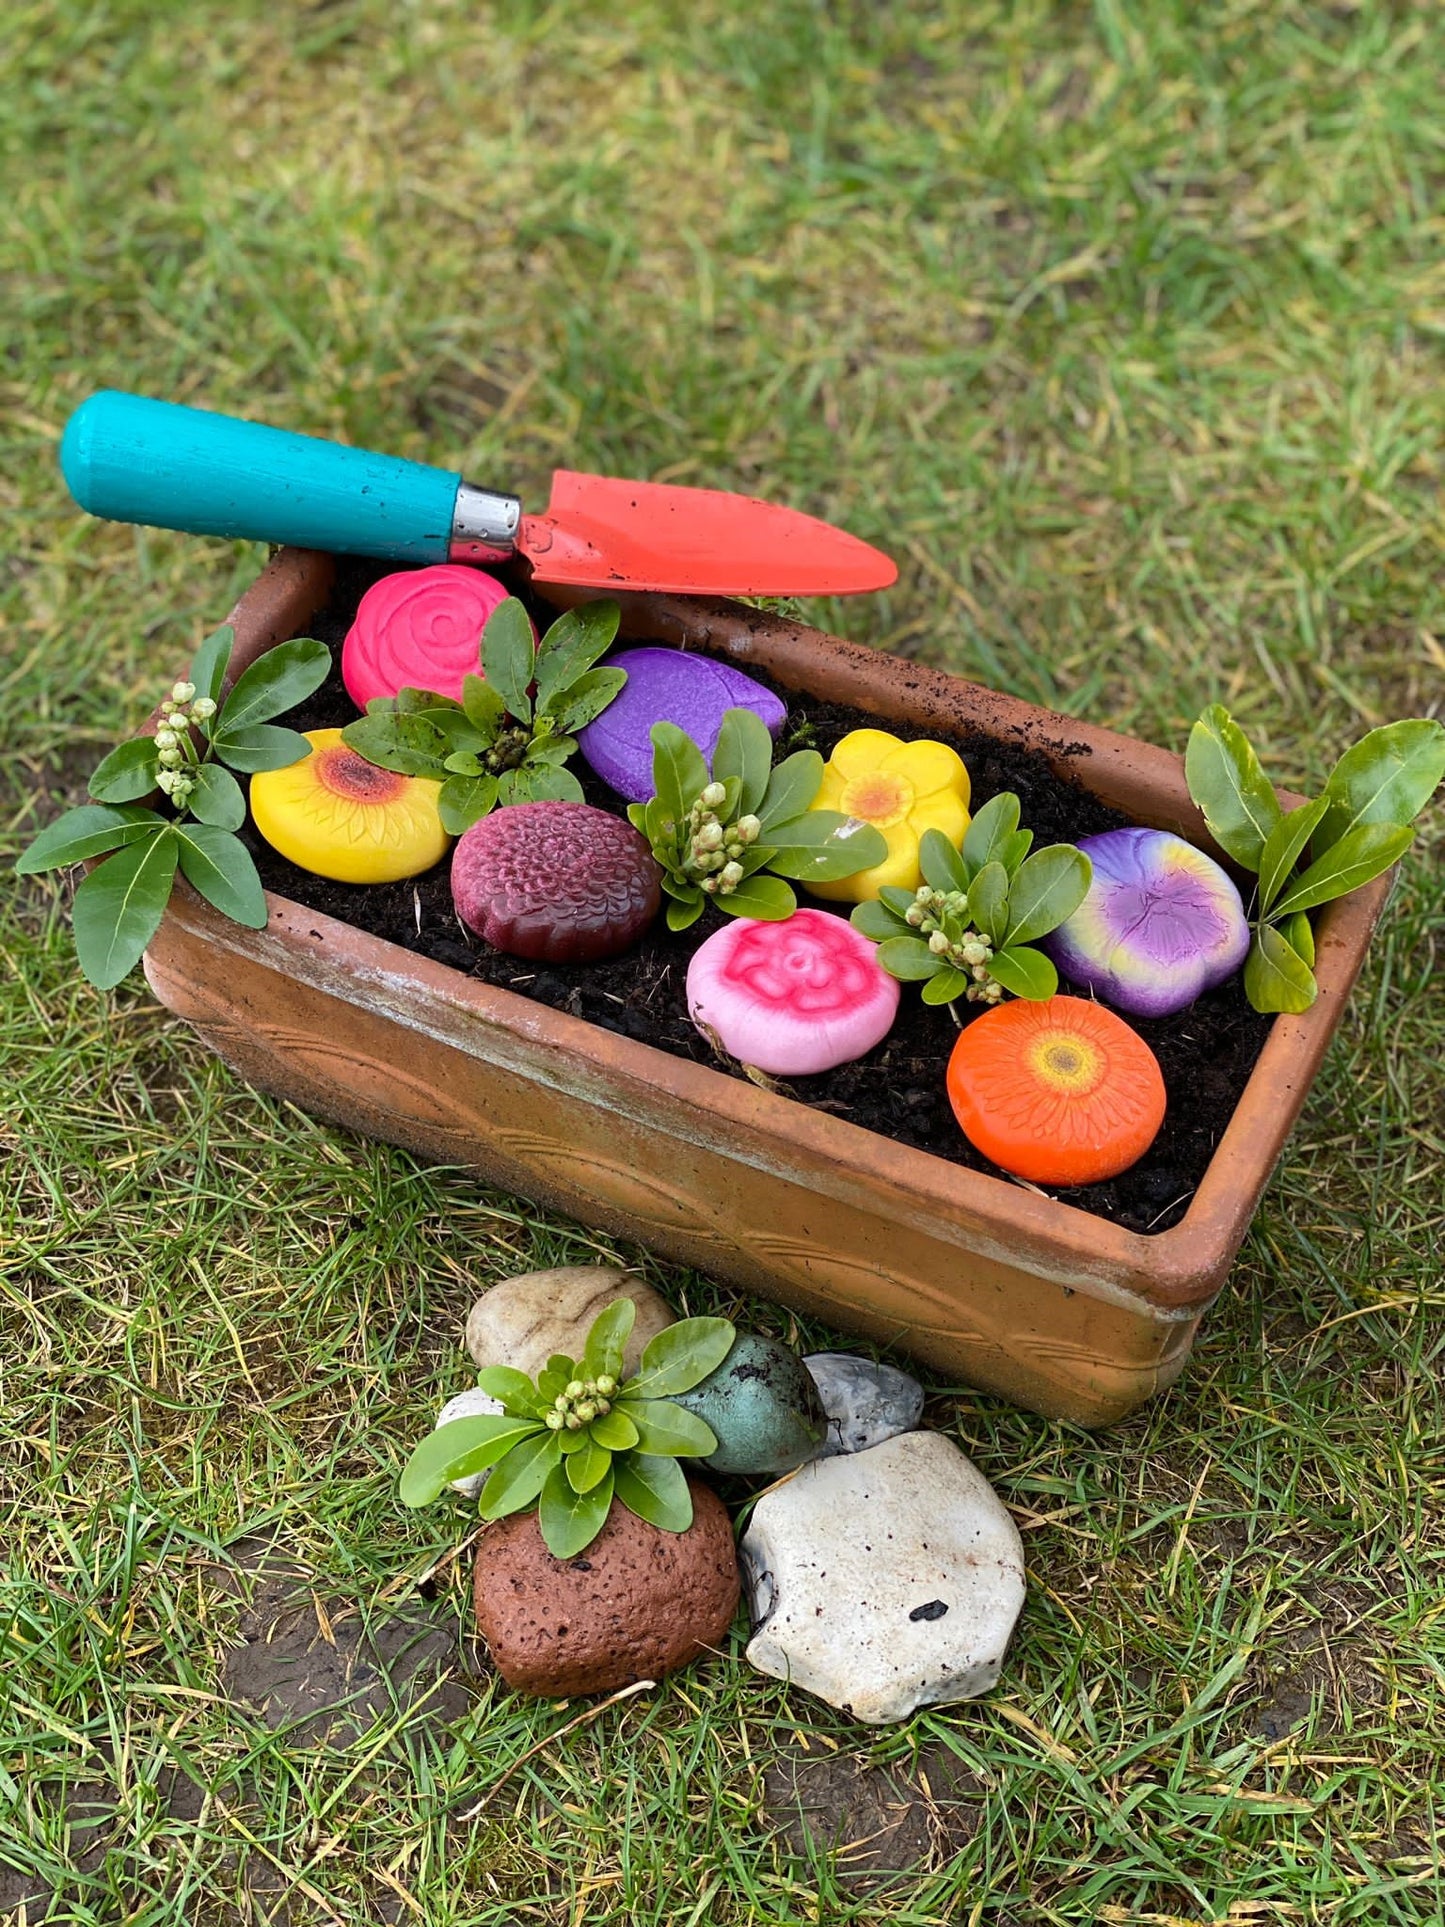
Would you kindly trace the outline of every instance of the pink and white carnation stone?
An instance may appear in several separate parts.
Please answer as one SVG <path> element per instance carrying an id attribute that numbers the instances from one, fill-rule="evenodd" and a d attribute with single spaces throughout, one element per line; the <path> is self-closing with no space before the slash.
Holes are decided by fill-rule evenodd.
<path id="1" fill-rule="evenodd" d="M 731 1057 L 779 1077 L 817 1074 L 863 1056 L 887 1034 L 897 1013 L 901 987 L 876 962 L 876 946 L 838 915 L 801 908 L 777 923 L 738 917 L 714 933 L 695 952 L 687 972 L 689 1015 L 704 1034 L 712 1033 Z"/>

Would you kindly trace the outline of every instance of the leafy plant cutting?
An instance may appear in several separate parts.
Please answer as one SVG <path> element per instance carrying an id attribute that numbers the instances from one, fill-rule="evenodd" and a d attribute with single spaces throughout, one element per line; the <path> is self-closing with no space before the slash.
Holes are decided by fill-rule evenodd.
<path id="1" fill-rule="evenodd" d="M 465 676 L 460 702 L 427 690 L 404 688 L 397 696 L 373 698 L 364 717 L 343 729 L 343 741 L 373 765 L 398 773 L 441 781 L 438 810 L 447 833 L 458 836 L 498 805 L 547 800 L 582 801 L 583 787 L 564 766 L 577 748 L 575 732 L 599 716 L 626 683 L 624 669 L 594 667 L 615 638 L 620 615 L 616 602 L 593 602 L 564 613 L 538 643 L 523 603 L 509 596 L 495 608 L 482 633 L 478 673 Z"/>
<path id="2" fill-rule="evenodd" d="M 1005 991 L 1030 1000 L 1050 999 L 1059 987 L 1056 966 L 1032 944 L 1064 922 L 1085 899 L 1091 879 L 1090 860 L 1071 844 L 1051 845 L 1031 854 L 1033 832 L 1019 827 L 1020 803 L 1011 791 L 992 797 L 972 818 L 959 850 L 938 829 L 924 832 L 918 854 L 924 881 L 916 891 L 883 885 L 877 900 L 859 903 L 850 914 L 853 926 L 878 944 L 877 961 L 887 973 L 903 981 L 920 981 L 925 1003 L 999 1002 Z"/>
<path id="3" fill-rule="evenodd" d="M 886 841 L 874 827 L 834 811 L 809 809 L 823 781 L 824 759 L 813 749 L 798 750 L 773 767 L 774 742 L 766 725 L 752 710 L 737 706 L 725 712 L 710 768 L 697 744 L 680 727 L 664 721 L 652 725 L 654 797 L 628 806 L 628 819 L 645 835 L 663 872 L 668 928 L 679 932 L 696 922 L 710 900 L 729 913 L 773 922 L 788 918 L 796 908 L 796 896 L 785 880 L 830 881 L 876 866 L 888 855 Z"/>
<path id="4" fill-rule="evenodd" d="M 414 1508 L 434 1500 L 450 1482 L 490 1470 L 479 1501 L 483 1518 L 498 1519 L 537 1505 L 543 1541 L 556 1558 L 571 1558 L 601 1532 L 614 1498 L 650 1524 L 681 1534 L 692 1524 L 692 1498 L 678 1460 L 716 1452 L 718 1438 L 705 1422 L 673 1400 L 700 1384 L 724 1361 L 735 1340 L 734 1326 L 722 1318 L 680 1320 L 656 1335 L 644 1350 L 636 1376 L 622 1379 L 624 1349 L 637 1313 L 632 1300 L 621 1297 L 607 1306 L 590 1327 L 581 1360 L 554 1355 L 535 1381 L 515 1368 L 494 1365 L 479 1372 L 477 1386 L 503 1404 L 503 1413 L 458 1418 L 437 1429 L 415 1449 L 401 1479 L 402 1502 Z"/>
<path id="5" fill-rule="evenodd" d="M 16 861 L 21 875 L 65 868 L 105 855 L 74 891 L 73 926 L 78 960 L 85 977 L 99 988 L 112 988 L 134 967 L 160 924 L 178 871 L 223 915 L 252 928 L 263 928 L 268 918 L 262 886 L 250 854 L 235 833 L 246 820 L 246 799 L 232 771 L 250 774 L 287 767 L 311 753 L 306 737 L 271 721 L 314 693 L 330 672 L 331 656 L 324 643 L 303 637 L 272 648 L 242 673 L 224 699 L 221 692 L 235 633 L 224 625 L 202 642 L 187 673 L 161 705 L 156 732 L 129 739 L 107 754 L 88 781 L 92 802 L 70 810 L 41 832 Z M 157 809 L 142 801 L 158 790 L 169 807 Z"/>
<path id="6" fill-rule="evenodd" d="M 1189 789 L 1219 847 L 1258 880 L 1250 911 L 1251 943 L 1244 971 L 1244 988 L 1252 1006 L 1263 1013 L 1302 1012 L 1313 1004 L 1318 988 L 1313 972 L 1315 949 L 1309 912 L 1373 880 L 1396 863 L 1414 839 L 1412 824 L 1445 774 L 1445 726 L 1431 719 L 1407 719 L 1371 731 L 1340 757 L 1320 796 L 1286 813 L 1251 744 L 1224 706 L 1206 707 L 1191 731 L 1185 761 Z"/>

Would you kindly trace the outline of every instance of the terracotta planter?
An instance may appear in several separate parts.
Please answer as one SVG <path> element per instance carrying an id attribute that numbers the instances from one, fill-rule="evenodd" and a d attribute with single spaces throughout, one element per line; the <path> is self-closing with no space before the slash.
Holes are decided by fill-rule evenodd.
<path id="1" fill-rule="evenodd" d="M 1186 1360 L 1201 1313 L 1220 1288 L 1343 1010 L 1389 884 L 1384 879 L 1327 909 L 1317 932 L 1319 999 L 1307 1015 L 1278 1019 L 1187 1214 L 1176 1228 L 1148 1237 L 502 991 L 273 895 L 264 932 L 228 924 L 181 886 L 145 961 L 151 987 L 250 1082 L 361 1132 L 396 1142 L 715 1275 L 868 1335 L 1039 1412 L 1097 1426 L 1116 1419 L 1174 1380 Z M 1175 755 L 732 603 L 625 597 L 624 635 L 708 650 L 765 669 L 780 682 L 920 730 L 980 727 L 1055 755 L 1064 741 L 1089 745 L 1070 772 L 1134 819 L 1208 843 Z M 331 586 L 329 558 L 282 551 L 236 608 L 237 667 L 306 626 Z"/>

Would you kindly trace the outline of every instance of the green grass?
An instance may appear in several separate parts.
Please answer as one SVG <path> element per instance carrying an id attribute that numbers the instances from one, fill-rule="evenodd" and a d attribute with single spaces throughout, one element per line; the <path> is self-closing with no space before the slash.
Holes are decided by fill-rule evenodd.
<path id="1" fill-rule="evenodd" d="M 1439 705 L 1445 662 L 1440 482 L 1445 304 L 1441 15 L 1404 4 L 809 4 L 474 5 L 335 0 L 294 7 L 9 1 L 0 107 L 0 500 L 10 533 L 0 571 L 6 851 L 61 804 L 256 569 L 257 550 L 85 522 L 59 487 L 54 445 L 68 410 L 102 383 L 195 400 L 457 466 L 537 498 L 554 463 L 745 488 L 836 518 L 899 555 L 899 587 L 862 603 L 805 605 L 826 626 L 1177 747 L 1205 700 L 1229 701 L 1280 778 L 1315 778 L 1365 725 Z M 461 1536 L 460 1515 L 401 1513 L 394 1478 L 409 1441 L 465 1375 L 455 1336 L 473 1291 L 509 1271 L 613 1248 L 520 1202 L 325 1127 L 244 1088 L 134 983 L 103 997 L 77 979 L 60 897 L 41 882 L 4 896 L 0 1429 L 8 1527 L 0 1592 L 0 1859 L 58 1884 L 57 1920 L 139 1926 L 269 1918 L 290 1884 L 293 1920 L 596 1923 L 1441 1922 L 1445 1701 L 1442 999 L 1431 983 L 1445 902 L 1438 813 L 1425 827 L 1334 1053 L 1185 1379 L 1160 1405 L 1096 1439 L 935 1382 L 931 1409 L 1018 1508 L 1032 1594 L 1002 1686 L 984 1702 L 870 1733 L 745 1670 L 740 1649 L 541 1748 L 475 1823 L 448 1821 L 574 1712 L 514 1701 L 489 1678 L 458 1725 L 399 1712 L 348 1744 L 308 1743 L 219 1696 L 220 1653 L 238 1639 L 234 1541 L 268 1533 L 312 1566 L 329 1611 L 383 1612 Z M 902 1762 L 941 1741 L 976 1783 L 976 1831 L 952 1864 L 869 1898 L 773 1840 L 759 1808 L 769 1766 L 830 1750 Z M 736 1305 L 703 1279 L 651 1264 L 653 1281 L 693 1307 Z M 85 1798 L 105 1800 L 100 1834 L 66 1833 Z M 204 1790 L 179 1814 L 163 1795 L 174 1773 Z"/>

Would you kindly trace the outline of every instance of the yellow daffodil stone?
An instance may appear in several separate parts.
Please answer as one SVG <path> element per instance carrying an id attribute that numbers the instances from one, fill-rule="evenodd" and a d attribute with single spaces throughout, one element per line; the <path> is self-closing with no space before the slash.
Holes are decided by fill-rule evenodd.
<path id="1" fill-rule="evenodd" d="M 948 746 L 930 739 L 906 743 L 886 731 L 862 728 L 841 738 L 825 766 L 822 784 L 811 808 L 836 811 L 871 824 L 883 834 L 888 848 L 887 860 L 873 868 L 839 880 L 805 885 L 813 895 L 830 900 L 859 902 L 876 899 L 883 885 L 914 889 L 920 884 L 919 845 L 926 830 L 937 829 L 958 847 L 969 824 L 970 777 L 961 758 Z"/>

